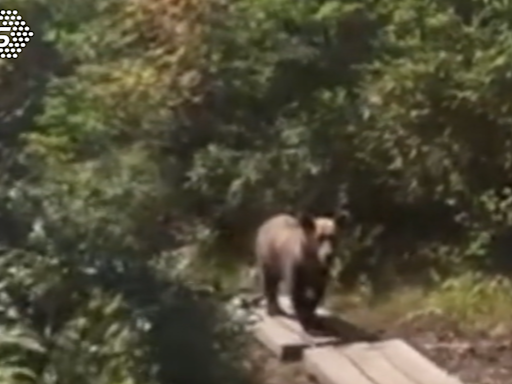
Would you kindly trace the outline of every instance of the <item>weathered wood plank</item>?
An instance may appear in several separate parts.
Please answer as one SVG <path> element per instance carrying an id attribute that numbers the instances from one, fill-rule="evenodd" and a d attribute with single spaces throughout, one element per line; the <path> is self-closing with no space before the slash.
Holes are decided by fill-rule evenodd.
<path id="1" fill-rule="evenodd" d="M 402 340 L 398 339 L 389 340 L 384 343 L 378 343 L 375 348 L 381 350 L 386 357 L 394 366 L 416 382 L 418 384 L 462 384 L 460 380 L 441 369 L 411 346 Z"/>
<path id="2" fill-rule="evenodd" d="M 300 331 L 312 345 L 329 345 L 358 342 L 364 341 L 368 342 L 379 341 L 379 335 L 369 332 L 354 325 L 346 321 L 325 308 L 320 307 L 315 311 L 325 326 L 327 332 L 327 336 L 318 336 L 306 335 L 302 330 L 299 323 L 294 319 L 279 317 L 280 321 L 288 327 L 296 332 Z M 279 296 L 279 302 L 282 308 L 289 314 L 295 315 L 290 299 L 286 296 Z"/>
<path id="3" fill-rule="evenodd" d="M 284 295 L 280 295 L 278 298 L 279 303 L 284 310 L 288 313 L 290 314 L 294 314 L 294 311 L 292 303 L 289 297 L 289 296 Z M 321 307 L 317 308 L 316 313 L 321 316 L 332 316 L 332 313 L 325 308 Z"/>
<path id="4" fill-rule="evenodd" d="M 305 332 L 296 318 L 291 317 L 295 315 L 292 304 L 288 297 L 280 295 L 279 300 L 281 306 L 287 313 L 291 315 L 290 317 L 281 316 L 275 318 L 285 327 L 300 335 L 309 346 L 317 346 L 333 344 L 341 341 L 340 337 L 334 334 L 318 335 L 312 335 Z M 325 308 L 318 308 L 316 313 L 322 316 L 327 316 L 329 313 Z"/>
<path id="5" fill-rule="evenodd" d="M 304 360 L 305 368 L 310 374 L 314 375 L 321 384 L 376 384 L 365 375 L 347 358 L 341 354 L 335 347 L 322 347 L 320 348 L 309 349 L 304 352 Z"/>
<path id="6" fill-rule="evenodd" d="M 279 316 L 269 317 L 262 308 L 256 311 L 256 315 L 262 321 L 265 319 L 276 322 L 282 327 L 295 334 L 300 337 L 305 347 L 308 346 L 314 346 L 330 344 L 334 343 L 340 340 L 336 335 L 313 335 L 307 334 L 293 314 L 293 309 L 290 300 L 286 297 L 282 296 L 278 298 L 281 306 L 289 316 Z M 319 313 L 325 312 L 324 310 L 320 310 Z"/>
<path id="7" fill-rule="evenodd" d="M 339 337 L 332 335 L 315 335 L 307 334 L 303 329 L 301 325 L 294 319 L 286 317 L 280 316 L 275 319 L 286 328 L 295 333 L 299 335 L 306 344 L 310 346 L 319 346 L 326 345 L 335 344 L 340 341 Z"/>
<path id="8" fill-rule="evenodd" d="M 417 384 L 404 374 L 388 361 L 378 348 L 376 350 L 372 344 L 364 343 L 356 343 L 354 344 L 338 348 L 340 355 L 345 356 L 367 376 L 373 380 L 377 384 Z M 438 384 L 436 383 L 429 383 L 432 384 Z"/>
<path id="9" fill-rule="evenodd" d="M 257 339 L 282 361 L 292 361 L 301 360 L 303 351 L 307 344 L 300 335 L 285 327 L 273 318 L 263 315 L 262 314 L 262 319 L 254 328 L 254 334 Z"/>
<path id="10" fill-rule="evenodd" d="M 323 384 L 463 384 L 455 377 L 450 375 L 441 369 L 404 341 L 398 339 L 369 343 L 357 342 L 340 347 L 333 347 L 341 342 L 338 332 L 328 336 L 315 336 L 306 334 L 295 318 L 282 316 L 269 317 L 262 308 L 255 313 L 261 320 L 254 328 L 255 337 L 269 349 L 282 361 L 295 361 L 304 358 L 305 368 Z M 287 313 L 293 316 L 293 310 L 290 300 L 286 297 L 281 296 L 279 300 L 282 307 Z M 321 316 L 332 316 L 326 309 L 320 308 L 317 313 Z M 361 334 L 359 340 L 374 341 L 373 335 L 370 339 Z M 342 333 L 353 333 L 351 330 Z"/>

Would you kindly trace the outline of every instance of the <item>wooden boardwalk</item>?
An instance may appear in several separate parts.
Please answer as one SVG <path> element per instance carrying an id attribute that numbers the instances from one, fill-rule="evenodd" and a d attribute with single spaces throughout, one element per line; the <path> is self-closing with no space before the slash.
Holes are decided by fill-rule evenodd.
<path id="1" fill-rule="evenodd" d="M 331 336 L 314 337 L 306 335 L 295 320 L 291 317 L 281 317 L 269 318 L 261 310 L 258 314 L 260 321 L 255 325 L 254 332 L 256 338 L 275 354 L 281 361 L 301 360 L 306 370 L 315 377 L 322 384 L 462 384 L 457 378 L 448 374 L 404 341 L 399 339 L 395 339 L 380 341 L 375 337 L 364 333 L 323 311 L 319 313 L 328 321 L 329 329 L 336 329 Z M 289 312 L 290 307 L 288 301 L 282 301 L 284 307 Z"/>

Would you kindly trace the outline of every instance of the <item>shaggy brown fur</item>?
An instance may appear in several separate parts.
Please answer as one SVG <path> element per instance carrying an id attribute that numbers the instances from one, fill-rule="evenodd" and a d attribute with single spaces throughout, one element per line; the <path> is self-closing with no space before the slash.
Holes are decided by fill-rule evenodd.
<path id="1" fill-rule="evenodd" d="M 272 316 L 284 314 L 278 303 L 278 287 L 281 282 L 285 283 L 298 319 L 306 331 L 315 326 L 315 311 L 318 305 L 323 298 L 328 280 L 330 267 L 334 251 L 337 228 L 335 220 L 325 217 L 312 218 L 306 217 L 297 218 L 286 214 L 280 214 L 270 218 L 261 225 L 257 233 L 255 245 L 255 252 L 262 279 L 268 314 Z"/>

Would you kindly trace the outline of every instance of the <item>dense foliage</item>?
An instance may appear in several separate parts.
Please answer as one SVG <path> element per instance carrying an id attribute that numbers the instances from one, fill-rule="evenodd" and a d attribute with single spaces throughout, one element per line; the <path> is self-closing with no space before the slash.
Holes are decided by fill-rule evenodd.
<path id="1" fill-rule="evenodd" d="M 344 235 L 345 266 L 338 278 L 346 284 L 365 274 L 377 285 L 379 277 L 430 269 L 443 272 L 464 268 L 505 269 L 512 197 L 512 102 L 507 92 L 512 84 L 512 33 L 509 3 L 497 0 L 358 0 L 157 0 L 9 0 L 1 6 L 18 10 L 36 34 L 19 59 L 0 61 L 1 178 L 0 337 L 0 378 L 4 383 L 198 383 L 246 379 L 232 364 L 242 359 L 234 328 L 226 325 L 218 299 L 204 294 L 179 266 L 187 254 L 178 252 L 185 245 L 204 245 L 200 264 L 208 266 L 211 260 L 228 264 L 229 254 L 244 260 L 246 239 L 262 216 L 280 209 L 325 212 L 346 208 L 352 214 Z"/>

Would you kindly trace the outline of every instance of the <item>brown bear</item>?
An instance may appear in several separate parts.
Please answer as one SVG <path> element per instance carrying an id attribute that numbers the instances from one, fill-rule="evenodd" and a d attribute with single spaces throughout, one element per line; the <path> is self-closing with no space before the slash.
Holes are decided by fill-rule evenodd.
<path id="1" fill-rule="evenodd" d="M 337 230 L 336 220 L 325 217 L 311 217 L 303 215 L 296 217 L 286 214 L 279 214 L 270 218 L 261 225 L 256 233 L 255 248 L 256 260 L 261 274 L 267 312 L 270 316 L 283 315 L 284 313 L 278 302 L 278 289 L 281 282 L 285 283 L 296 315 L 303 328 L 307 331 L 317 329 L 318 325 L 315 310 L 323 298 L 329 277 L 329 271 L 333 260 Z"/>

